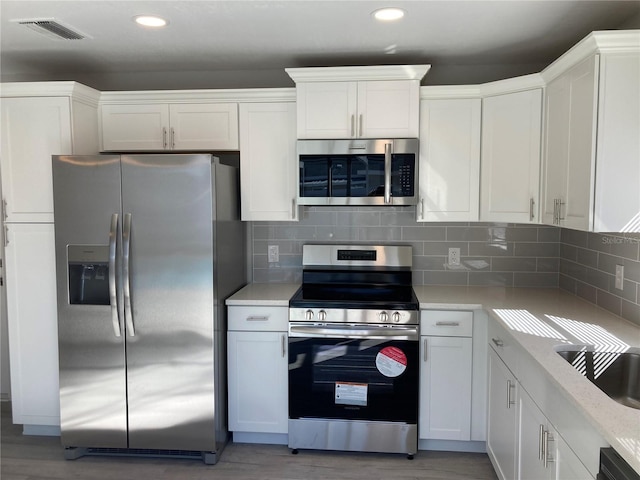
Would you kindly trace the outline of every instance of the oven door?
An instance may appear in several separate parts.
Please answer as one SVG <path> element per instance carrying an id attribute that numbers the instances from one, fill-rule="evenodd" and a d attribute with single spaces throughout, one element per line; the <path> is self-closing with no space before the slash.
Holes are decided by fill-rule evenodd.
<path id="1" fill-rule="evenodd" d="M 381 333 L 376 335 L 376 329 L 368 326 L 316 326 L 318 334 L 311 333 L 315 326 L 290 326 L 289 347 L 289 419 L 300 419 L 304 418 L 396 422 L 416 424 L 418 413 L 419 349 L 417 326 L 403 327 L 393 334 L 390 327 L 378 327 Z M 340 330 L 351 335 L 341 334 Z"/>

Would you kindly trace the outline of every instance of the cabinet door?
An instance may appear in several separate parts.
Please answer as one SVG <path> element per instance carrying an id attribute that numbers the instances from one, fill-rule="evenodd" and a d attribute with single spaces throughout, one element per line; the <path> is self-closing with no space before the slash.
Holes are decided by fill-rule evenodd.
<path id="1" fill-rule="evenodd" d="M 11 382 L 13 422 L 18 424 L 58 426 L 60 421 L 59 416 L 58 345 L 54 239 L 54 225 L 49 223 L 36 224 L 13 224 L 8 226 L 7 244 L 5 248 L 8 327 L 9 332 Z"/>
<path id="2" fill-rule="evenodd" d="M 591 480 L 595 478 L 581 462 L 574 452 L 570 448 L 563 438 L 558 435 L 554 439 L 555 445 L 555 476 L 551 477 L 560 480 Z"/>
<path id="3" fill-rule="evenodd" d="M 635 53 L 601 55 L 600 60 L 599 98 L 595 201 L 594 231 L 609 232 L 640 231 L 640 131 L 640 55 Z"/>
<path id="4" fill-rule="evenodd" d="M 419 204 L 417 210 L 418 221 L 477 221 L 479 213 L 479 175 L 480 161 L 481 99 L 427 99 L 420 102 L 420 151 L 419 174 Z"/>
<path id="5" fill-rule="evenodd" d="M 584 60 L 550 83 L 547 88 L 546 153 L 545 160 L 544 213 L 543 222 L 581 230 L 588 230 L 592 228 L 593 222 L 595 167 L 595 144 L 596 136 L 597 88 L 599 56 L 595 55 Z"/>
<path id="6" fill-rule="evenodd" d="M 287 336 L 286 332 L 248 332 L 229 331 L 228 339 L 229 430 L 235 432 L 262 433 L 288 433 L 288 375 Z"/>
<path id="7" fill-rule="evenodd" d="M 426 439 L 458 440 L 470 441 L 471 417 L 472 355 L 472 339 L 465 337 L 442 337 L 422 336 L 421 341 L 421 357 L 423 361 L 420 371 L 420 401 L 419 438 Z"/>
<path id="8" fill-rule="evenodd" d="M 489 390 L 488 395 L 487 451 L 496 472 L 500 480 L 510 480 L 516 478 L 517 433 L 516 397 L 518 393 L 517 388 L 517 383 L 514 377 L 492 348 L 489 348 L 488 381 Z"/>
<path id="9" fill-rule="evenodd" d="M 357 129 L 356 136 L 363 138 L 416 138 L 419 134 L 419 80 L 401 80 L 399 81 L 366 81 L 358 82 L 358 99 L 357 106 L 358 110 Z"/>
<path id="10" fill-rule="evenodd" d="M 571 70 L 570 87 L 569 147 L 567 164 L 566 203 L 561 210 L 561 225 L 571 228 L 583 230 L 590 230 L 592 226 L 595 171 L 595 154 L 597 99 L 597 71 L 600 57 L 596 55 L 589 58 L 579 64 Z"/>
<path id="11" fill-rule="evenodd" d="M 555 452 L 548 451 L 555 445 L 555 431 L 551 431 L 545 416 L 525 391 L 521 388 L 518 395 L 519 410 L 518 475 L 518 480 L 539 480 L 555 478 L 553 465 Z"/>
<path id="12" fill-rule="evenodd" d="M 542 222 L 548 224 L 557 224 L 556 216 L 556 202 L 563 197 L 566 181 L 567 159 L 568 161 L 569 118 L 570 110 L 569 81 L 568 77 L 561 76 L 553 80 L 546 88 L 545 105 L 546 114 L 545 131 L 545 152 L 543 182 L 543 189 Z"/>
<path id="13" fill-rule="evenodd" d="M 38 97 L 36 98 L 3 98 L 1 104 L 1 142 L 0 157 L 2 177 L 2 189 L 6 203 L 5 210 L 5 222 L 53 222 L 53 197 L 51 163 L 51 156 L 55 154 L 72 154 L 70 103 L 69 97 Z"/>
<path id="14" fill-rule="evenodd" d="M 243 221 L 286 221 L 297 220 L 298 210 L 296 202 L 297 180 L 295 126 L 295 105 L 291 103 L 257 103 L 255 104 L 240 104 L 240 111 L 241 215 Z"/>
<path id="15" fill-rule="evenodd" d="M 170 112 L 170 121 L 169 148 L 175 150 L 238 150 L 238 112 L 236 103 L 226 103 L 224 104 L 171 104 L 169 108 Z"/>
<path id="16" fill-rule="evenodd" d="M 480 216 L 480 221 L 511 222 L 526 223 L 538 221 L 538 196 L 540 173 L 540 156 L 542 93 L 541 89 L 527 91 L 485 98 L 482 104 L 482 154 Z"/>
<path id="17" fill-rule="evenodd" d="M 136 105 L 115 105 L 107 104 L 101 106 L 102 150 L 119 152 L 153 150 L 166 150 L 169 145 L 169 109 L 167 104 Z"/>
<path id="18" fill-rule="evenodd" d="M 357 82 L 303 82 L 296 85 L 297 102 L 297 135 L 299 139 L 322 138 L 351 138 L 356 136 L 357 130 Z"/>

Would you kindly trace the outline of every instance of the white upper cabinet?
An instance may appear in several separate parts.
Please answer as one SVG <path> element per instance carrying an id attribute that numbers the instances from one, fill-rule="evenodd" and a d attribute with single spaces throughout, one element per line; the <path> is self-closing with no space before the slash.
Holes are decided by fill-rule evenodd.
<path id="1" fill-rule="evenodd" d="M 598 113 L 598 134 L 596 157 L 594 231 L 605 232 L 640 232 L 640 52 L 603 55 L 600 60 L 600 70 L 599 93 L 600 105 Z"/>
<path id="2" fill-rule="evenodd" d="M 416 138 L 419 133 L 419 111 L 420 80 L 429 69 L 427 65 L 412 66 L 344 67 L 287 69 L 287 73 L 296 81 L 297 113 L 297 137 L 301 139 L 344 138 Z"/>
<path id="3" fill-rule="evenodd" d="M 481 100 L 477 98 L 421 99 L 420 109 L 419 203 L 417 209 L 417 221 L 477 221 L 479 206 L 479 185 L 481 118 Z"/>
<path id="4" fill-rule="evenodd" d="M 295 106 L 293 102 L 274 103 L 244 103 L 240 105 L 241 217 L 243 221 L 294 221 L 298 219 L 298 210 L 296 201 L 297 177 L 297 166 L 295 128 Z"/>
<path id="5" fill-rule="evenodd" d="M 566 54 L 564 60 L 551 65 L 542 75 L 548 83 L 545 101 L 545 152 L 544 156 L 542 222 L 576 229 L 610 232 L 640 231 L 640 144 L 639 140 L 640 119 L 640 31 L 635 31 L 594 32 Z"/>
<path id="6" fill-rule="evenodd" d="M 545 130 L 546 141 L 543 222 L 581 230 L 590 230 L 592 223 L 596 128 L 598 55 L 592 55 L 553 80 L 547 87 L 546 108 L 547 115 Z"/>
<path id="7" fill-rule="evenodd" d="M 542 88 L 487 97 L 482 100 L 482 137 L 480 221 L 531 223 L 538 222 L 541 138 Z"/>
<path id="8" fill-rule="evenodd" d="M 106 103 L 101 106 L 102 151 L 144 151 L 173 150 L 181 151 L 190 150 L 238 150 L 238 108 L 236 103 L 160 103 L 130 104 Z"/>
<path id="9" fill-rule="evenodd" d="M 73 82 L 50 82 L 46 83 L 3 84 L 1 107 L 0 165 L 2 173 L 2 183 L 4 218 L 7 223 L 53 222 L 53 195 L 51 165 L 51 156 L 58 154 L 93 154 L 98 152 L 97 127 L 97 92 Z M 79 90 L 82 94 L 80 100 L 74 97 Z"/>

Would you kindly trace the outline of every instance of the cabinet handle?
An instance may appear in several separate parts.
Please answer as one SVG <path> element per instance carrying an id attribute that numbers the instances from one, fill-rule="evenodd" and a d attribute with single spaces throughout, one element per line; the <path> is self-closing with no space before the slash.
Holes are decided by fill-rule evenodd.
<path id="1" fill-rule="evenodd" d="M 558 220 L 558 224 L 560 224 L 560 221 L 564 220 L 566 218 L 562 217 L 562 206 L 565 205 L 565 201 L 564 203 L 560 197 L 558 200 L 558 211 L 557 216 Z"/>
<path id="2" fill-rule="evenodd" d="M 436 326 L 459 326 L 460 324 L 459 322 L 453 321 L 438 321 L 437 323 L 436 321 Z"/>
<path id="3" fill-rule="evenodd" d="M 297 203 L 296 198 L 293 198 L 292 201 L 292 219 L 294 220 L 296 219 L 297 207 Z"/>
<path id="4" fill-rule="evenodd" d="M 541 424 L 539 427 L 539 444 L 538 459 L 542 461 L 544 457 L 544 453 L 545 449 L 544 444 L 544 425 Z"/>
<path id="5" fill-rule="evenodd" d="M 426 362 L 427 360 L 427 340 L 425 337 L 423 345 L 424 352 L 423 357 L 423 361 Z"/>
<path id="6" fill-rule="evenodd" d="M 6 248 L 9 244 L 9 230 L 8 225 L 5 224 L 4 227 L 4 244 Z"/>
<path id="7" fill-rule="evenodd" d="M 530 221 L 533 221 L 534 219 L 534 206 L 535 202 L 533 197 L 531 198 L 530 199 Z"/>
<path id="8" fill-rule="evenodd" d="M 166 127 L 163 127 L 162 133 L 163 137 L 163 149 L 167 149 L 167 131 Z"/>
<path id="9" fill-rule="evenodd" d="M 355 135 L 355 115 L 352 114 L 351 117 L 351 137 L 354 137 Z"/>
<path id="10" fill-rule="evenodd" d="M 502 340 L 500 339 L 492 338 L 492 342 L 498 347 L 503 347 L 504 344 Z"/>
<path id="11" fill-rule="evenodd" d="M 6 198 L 3 198 L 2 208 L 2 212 L 4 220 L 6 221 L 8 218 L 8 208 Z"/>
<path id="12" fill-rule="evenodd" d="M 549 442 L 553 440 L 553 436 L 546 429 L 543 433 L 543 464 L 545 469 L 548 468 L 548 463 L 555 461 L 549 455 Z"/>
<path id="13" fill-rule="evenodd" d="M 281 337 L 282 356 L 284 358 L 286 354 L 286 335 L 283 334 Z"/>
<path id="14" fill-rule="evenodd" d="M 268 321 L 270 317 L 266 316 L 250 316 L 245 319 L 248 321 Z"/>
<path id="15" fill-rule="evenodd" d="M 424 198 L 421 198 L 420 201 L 420 217 L 423 221 L 424 219 Z"/>
<path id="16" fill-rule="evenodd" d="M 512 405 L 515 405 L 515 401 L 512 400 L 511 395 L 512 388 L 515 387 L 515 383 L 514 385 L 510 380 L 507 380 L 507 409 L 510 409 Z"/>
<path id="17" fill-rule="evenodd" d="M 361 137 L 363 136 L 363 116 L 361 113 L 359 116 L 359 131 L 358 136 Z"/>
<path id="18" fill-rule="evenodd" d="M 172 150 L 175 149 L 175 130 L 172 126 L 170 134 L 171 142 L 171 148 Z"/>

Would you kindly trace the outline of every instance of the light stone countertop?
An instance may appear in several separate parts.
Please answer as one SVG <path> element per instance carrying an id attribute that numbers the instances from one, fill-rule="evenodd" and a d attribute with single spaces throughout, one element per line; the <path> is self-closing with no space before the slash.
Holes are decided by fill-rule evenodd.
<path id="1" fill-rule="evenodd" d="M 591 423 L 603 437 L 636 471 L 640 472 L 640 411 L 619 404 L 598 389 L 565 361 L 555 352 L 554 347 L 561 344 L 602 344 L 606 345 L 640 347 L 640 327 L 562 290 L 540 288 L 472 287 L 440 286 L 413 286 L 421 309 L 464 310 L 485 310 L 505 328 L 523 349 L 529 353 L 560 391 Z M 299 289 L 299 284 L 249 284 L 225 301 L 227 305 L 257 305 L 288 306 L 289 298 Z M 531 333 L 542 328 L 545 334 Z M 533 328 L 523 327 L 522 319 Z"/>
<path id="2" fill-rule="evenodd" d="M 251 306 L 255 305 L 266 306 L 289 306 L 289 299 L 293 296 L 300 286 L 300 284 L 277 283 L 252 283 L 247 285 L 226 299 L 226 306 Z"/>

